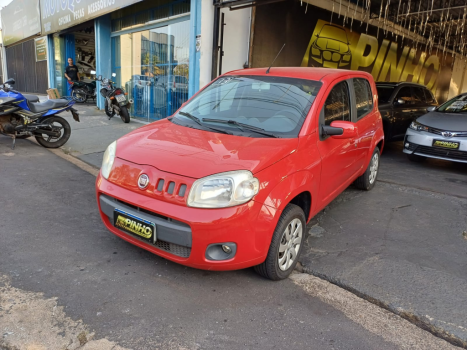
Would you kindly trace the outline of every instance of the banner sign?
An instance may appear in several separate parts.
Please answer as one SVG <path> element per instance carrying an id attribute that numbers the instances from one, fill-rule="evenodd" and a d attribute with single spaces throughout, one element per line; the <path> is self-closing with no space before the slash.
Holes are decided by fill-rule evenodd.
<path id="1" fill-rule="evenodd" d="M 42 35 L 44 35 L 60 31 L 78 24 L 133 4 L 142 0 L 40 0 L 40 4 L 42 19 Z"/>
<path id="2" fill-rule="evenodd" d="M 47 60 L 47 37 L 43 37 L 41 38 L 36 38 L 35 41 L 35 52 L 36 62 Z"/>
<path id="3" fill-rule="evenodd" d="M 1 18 L 2 24 L 4 45 L 8 46 L 17 42 L 35 35 L 39 34 L 41 30 L 40 25 L 39 0 L 13 0 L 11 3 L 1 10 Z"/>
<path id="4" fill-rule="evenodd" d="M 278 52 L 272 51 L 271 46 L 280 48 L 285 41 L 287 45 L 276 65 L 291 66 L 335 68 L 366 71 L 371 74 L 376 81 L 399 82 L 404 81 L 422 84 L 433 92 L 439 101 L 447 100 L 452 72 L 453 56 L 436 48 L 430 50 L 420 43 L 396 35 L 389 30 L 379 29 L 345 17 L 335 13 L 332 17 L 330 12 L 316 8 L 306 14 L 301 6 L 282 7 L 281 3 L 259 7 L 256 12 L 253 60 L 253 66 L 268 66 Z M 284 19 L 282 24 L 267 18 L 280 18 L 279 14 Z M 261 45 L 270 45 L 267 51 Z M 266 57 L 257 57 L 266 54 Z M 285 10 L 287 16 L 283 15 Z"/>

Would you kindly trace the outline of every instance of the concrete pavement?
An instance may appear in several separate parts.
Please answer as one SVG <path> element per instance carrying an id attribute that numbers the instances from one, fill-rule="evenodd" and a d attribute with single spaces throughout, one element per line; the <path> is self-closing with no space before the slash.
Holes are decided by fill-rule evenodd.
<path id="1" fill-rule="evenodd" d="M 0 345 L 10 349 L 100 349 L 265 349 L 454 349 L 451 345 L 399 318 L 326 282 L 311 278 L 304 274 L 292 281 L 272 282 L 259 277 L 251 269 L 229 272 L 213 272 L 191 269 L 172 263 L 127 243 L 106 230 L 98 214 L 94 191 L 95 177 L 31 142 L 19 140 L 15 152 L 9 148 L 9 138 L 0 137 L 0 176 L 2 201 L 0 239 Z"/>

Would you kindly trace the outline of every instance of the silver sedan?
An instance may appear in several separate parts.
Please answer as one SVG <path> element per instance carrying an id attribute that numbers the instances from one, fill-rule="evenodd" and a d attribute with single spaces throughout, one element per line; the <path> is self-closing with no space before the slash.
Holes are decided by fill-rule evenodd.
<path id="1" fill-rule="evenodd" d="M 433 107 L 428 108 L 428 113 L 416 119 L 408 128 L 405 135 L 403 152 L 407 154 L 410 160 L 415 161 L 422 161 L 427 157 L 467 163 L 467 94 L 460 94 L 437 108 Z"/>

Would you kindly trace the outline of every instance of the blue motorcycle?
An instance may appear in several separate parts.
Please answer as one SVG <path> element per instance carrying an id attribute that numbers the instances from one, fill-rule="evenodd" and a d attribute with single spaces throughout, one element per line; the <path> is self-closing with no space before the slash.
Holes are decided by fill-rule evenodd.
<path id="1" fill-rule="evenodd" d="M 57 148 L 62 146 L 69 140 L 71 133 L 71 128 L 68 122 L 57 114 L 65 111 L 70 111 L 75 121 L 79 121 L 79 114 L 72 106 L 76 103 L 72 100 L 60 99 L 51 99 L 44 102 L 40 103 L 37 96 L 22 94 L 11 87 L 15 84 L 15 79 L 10 79 L 0 86 L 0 133 L 13 138 L 12 148 L 14 149 L 16 139 L 22 139 L 34 136 L 39 144 L 47 148 Z"/>

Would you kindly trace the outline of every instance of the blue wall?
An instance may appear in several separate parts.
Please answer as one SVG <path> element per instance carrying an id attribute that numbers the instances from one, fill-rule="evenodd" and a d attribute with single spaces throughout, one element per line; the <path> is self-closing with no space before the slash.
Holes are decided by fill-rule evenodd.
<path id="1" fill-rule="evenodd" d="M 111 53 L 112 55 L 111 46 L 111 19 L 109 14 L 100 17 L 95 20 L 95 30 L 96 52 L 96 76 L 101 75 L 105 78 L 112 79 L 111 74 L 112 74 L 111 69 Z M 97 82 L 97 107 L 103 110 L 105 101 L 103 97 L 99 94 L 100 88 L 100 84 L 101 83 Z"/>
<path id="2" fill-rule="evenodd" d="M 188 92 L 189 98 L 199 90 L 200 63 L 200 52 L 196 52 L 196 36 L 201 34 L 201 0 L 191 0 L 190 15 L 190 51 L 189 74 L 189 90 Z"/>

